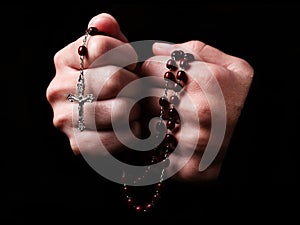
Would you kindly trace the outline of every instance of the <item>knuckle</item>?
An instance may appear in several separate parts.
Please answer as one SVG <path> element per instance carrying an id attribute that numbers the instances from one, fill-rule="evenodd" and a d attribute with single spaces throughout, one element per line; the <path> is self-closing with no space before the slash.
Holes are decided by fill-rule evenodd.
<path id="1" fill-rule="evenodd" d="M 54 64 L 56 68 L 58 68 L 65 64 L 66 64 L 67 60 L 66 58 L 64 49 L 62 49 L 60 50 L 54 54 L 53 59 Z"/>
<path id="2" fill-rule="evenodd" d="M 63 57 L 63 54 L 61 54 L 61 50 L 57 52 L 56 52 L 53 57 L 53 61 L 55 65 L 58 65 L 61 61 Z"/>
<path id="3" fill-rule="evenodd" d="M 90 39 L 92 40 L 88 43 L 89 45 L 89 47 L 87 47 L 91 50 L 89 51 L 90 57 L 94 58 L 97 56 L 93 54 L 101 55 L 105 53 L 110 50 L 111 45 L 107 38 L 98 37 L 97 39 Z M 101 38 L 101 41 L 98 40 L 98 38 Z"/>
<path id="4" fill-rule="evenodd" d="M 203 106 L 202 104 L 200 108 L 199 106 L 198 113 L 199 121 L 201 126 L 206 127 L 210 127 L 211 123 L 211 110 L 209 106 L 207 105 L 209 104 L 204 104 Z"/>
<path id="5" fill-rule="evenodd" d="M 188 48 L 192 49 L 190 50 L 197 54 L 199 54 L 203 49 L 206 45 L 206 44 L 198 40 L 190 40 L 192 41 L 188 41 L 187 44 Z"/>
<path id="6" fill-rule="evenodd" d="M 49 102 L 51 103 L 55 101 L 57 98 L 60 92 L 59 88 L 55 85 L 54 84 L 54 79 L 47 88 L 46 91 L 46 97 L 48 101 Z"/>
<path id="7" fill-rule="evenodd" d="M 71 138 L 69 139 L 70 145 L 70 146 L 74 154 L 77 155 L 81 154 L 81 151 L 75 139 L 76 138 Z"/>
<path id="8" fill-rule="evenodd" d="M 64 127 L 68 125 L 66 124 L 70 124 L 71 119 L 71 115 L 68 113 L 55 113 L 53 119 L 53 125 L 57 128 L 61 130 L 63 130 Z"/>
<path id="9" fill-rule="evenodd" d="M 246 60 L 239 58 L 237 62 L 240 67 L 244 69 L 245 73 L 244 75 L 250 78 L 252 78 L 254 74 L 254 70 L 253 68 Z"/>
<path id="10" fill-rule="evenodd" d="M 201 129 L 197 145 L 197 147 L 196 151 L 199 152 L 204 153 L 205 150 L 209 140 L 210 134 L 210 129 Z"/>

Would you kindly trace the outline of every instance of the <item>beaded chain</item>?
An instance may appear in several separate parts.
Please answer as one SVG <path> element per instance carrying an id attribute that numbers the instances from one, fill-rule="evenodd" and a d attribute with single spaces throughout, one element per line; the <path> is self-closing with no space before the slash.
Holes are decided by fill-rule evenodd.
<path id="1" fill-rule="evenodd" d="M 84 56 L 86 56 L 88 52 L 86 45 L 87 39 L 90 34 L 90 36 L 99 35 L 104 35 L 108 36 L 106 33 L 98 31 L 99 30 L 95 27 L 91 27 L 86 30 L 83 40 L 83 44 L 78 48 L 78 53 L 80 57 L 80 72 L 77 85 L 77 95 L 73 94 L 69 94 L 67 98 L 70 102 L 78 102 L 78 123 L 77 121 L 78 129 L 81 131 L 85 130 L 86 126 L 85 127 L 84 117 L 83 115 L 84 111 L 83 107 L 86 102 L 92 102 L 96 99 L 95 98 L 92 94 L 84 95 L 85 90 L 84 69 Z"/>
<path id="2" fill-rule="evenodd" d="M 138 177 L 136 181 L 133 181 L 136 183 L 140 180 L 145 178 L 147 173 L 149 173 L 151 167 L 150 165 L 162 161 L 163 163 L 163 167 L 161 171 L 159 182 L 155 186 L 153 195 L 148 202 L 143 201 L 142 203 L 137 202 L 136 198 L 131 194 L 129 186 L 124 182 L 123 190 L 127 200 L 128 206 L 132 207 L 136 212 L 141 213 L 149 212 L 157 203 L 161 197 L 163 185 L 165 169 L 169 166 L 170 162 L 168 157 L 173 152 L 177 145 L 177 141 L 174 135 L 174 131 L 176 127 L 180 126 L 180 117 L 176 108 L 179 104 L 179 98 L 178 93 L 180 92 L 187 80 L 187 76 L 185 70 L 189 69 L 189 63 L 194 61 L 194 56 L 189 53 L 185 53 L 181 50 L 176 50 L 171 53 L 171 58 L 167 61 L 166 66 L 168 70 L 164 75 L 165 84 L 163 96 L 159 98 L 160 112 L 160 119 L 156 126 L 157 135 L 155 136 L 158 138 L 164 135 L 163 141 L 155 149 L 150 164 L 147 168 L 144 175 L 142 177 Z M 174 90 L 172 94 L 168 94 L 170 90 Z M 179 68 L 178 70 L 177 62 L 179 62 Z M 176 77 L 174 74 L 177 70 Z"/>

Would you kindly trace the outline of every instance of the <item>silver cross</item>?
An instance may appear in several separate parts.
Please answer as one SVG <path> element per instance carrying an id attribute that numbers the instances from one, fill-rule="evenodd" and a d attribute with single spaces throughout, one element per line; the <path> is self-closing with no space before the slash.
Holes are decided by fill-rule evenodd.
<path id="1" fill-rule="evenodd" d="M 87 127 L 85 127 L 84 118 L 84 104 L 87 102 L 92 102 L 96 99 L 95 98 L 93 95 L 93 94 L 84 95 L 85 87 L 83 75 L 83 71 L 82 70 L 77 84 L 77 89 L 78 95 L 70 94 L 68 96 L 68 100 L 71 102 L 78 102 L 79 106 L 78 104 L 78 128 L 81 132 L 82 131 Z"/>

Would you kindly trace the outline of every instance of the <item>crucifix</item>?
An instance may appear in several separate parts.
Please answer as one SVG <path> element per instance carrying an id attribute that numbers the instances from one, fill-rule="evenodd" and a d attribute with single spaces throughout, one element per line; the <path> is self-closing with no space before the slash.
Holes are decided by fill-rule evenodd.
<path id="1" fill-rule="evenodd" d="M 84 104 L 87 102 L 92 102 L 96 99 L 95 98 L 92 93 L 87 95 L 84 94 L 85 90 L 84 73 L 84 56 L 87 55 L 87 49 L 86 44 L 88 36 L 89 35 L 95 35 L 99 33 L 96 27 L 90 27 L 90 28 L 86 30 L 83 40 L 83 44 L 78 48 L 78 53 L 80 57 L 80 73 L 77 85 L 77 95 L 71 94 L 69 94 L 67 98 L 71 102 L 78 102 L 78 128 L 81 132 L 82 131 L 87 127 L 85 127 L 84 116 Z"/>
<path id="2" fill-rule="evenodd" d="M 84 94 L 85 88 L 84 78 L 83 75 L 83 71 L 81 71 L 78 81 L 77 85 L 77 89 L 78 95 L 70 94 L 68 96 L 68 100 L 71 102 L 78 102 L 78 128 L 81 132 L 82 131 L 85 129 L 84 116 L 84 104 L 87 102 L 92 102 L 96 99 L 95 98 L 92 93 L 87 95 Z"/>

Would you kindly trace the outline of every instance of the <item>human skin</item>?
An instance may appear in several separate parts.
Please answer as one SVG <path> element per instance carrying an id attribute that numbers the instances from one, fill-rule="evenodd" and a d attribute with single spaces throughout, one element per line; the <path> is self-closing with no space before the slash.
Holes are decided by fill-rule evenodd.
<path id="1" fill-rule="evenodd" d="M 142 132 L 148 117 L 159 116 L 160 108 L 156 98 L 150 98 L 139 104 L 135 104 L 131 110 L 127 108 L 135 99 L 131 96 L 137 95 L 139 90 L 133 90 L 128 95 L 119 97 L 118 93 L 128 84 L 141 78 L 152 77 L 162 78 L 166 70 L 165 63 L 170 57 L 171 53 L 175 50 L 181 49 L 194 55 L 195 61 L 191 62 L 191 66 L 187 71 L 188 79 L 183 89 L 185 94 L 189 97 L 192 108 L 185 104 L 183 95 L 177 110 L 183 115 L 198 115 L 185 120 L 184 133 L 180 129 L 174 136 L 181 142 L 180 151 L 192 150 L 193 152 L 190 159 L 182 167 L 181 163 L 180 154 L 174 156 L 172 163 L 174 168 L 180 168 L 171 178 L 185 182 L 200 183 L 216 180 L 218 176 L 233 133 L 246 99 L 253 77 L 253 69 L 249 63 L 243 59 L 225 53 L 198 40 L 193 40 L 183 43 L 155 43 L 152 48 L 154 56 L 144 61 L 140 67 L 136 64 L 137 58 L 135 50 L 130 46 L 126 37 L 122 32 L 118 23 L 110 14 L 101 13 L 90 20 L 89 26 L 97 27 L 101 31 L 106 33 L 110 36 L 98 35 L 90 37 L 87 43 L 88 54 L 85 58 L 84 67 L 90 69 L 97 68 L 102 75 L 86 76 L 86 93 L 93 93 L 97 98 L 95 102 L 86 104 L 84 113 L 87 129 L 82 132 L 76 132 L 76 118 L 74 118 L 74 104 L 66 100 L 69 93 L 76 93 L 76 86 L 78 78 L 80 61 L 77 51 L 78 47 L 82 45 L 82 36 L 56 53 L 54 57 L 54 62 L 56 73 L 46 92 L 46 96 L 53 109 L 53 125 L 67 136 L 74 154 L 91 153 L 99 150 L 95 136 L 99 137 L 109 153 L 116 154 L 124 150 L 124 144 L 118 140 L 112 125 L 112 113 L 115 120 L 124 120 L 125 113 L 130 110 L 129 123 L 133 134 L 137 137 L 143 136 Z M 223 138 L 217 150 L 217 154 L 202 172 L 199 168 L 200 162 L 206 149 L 211 134 L 212 110 L 218 111 L 218 104 L 224 102 L 225 108 L 225 128 Z M 113 49 L 122 46 L 119 54 L 123 57 L 119 57 L 113 61 L 108 58 L 100 63 L 93 64 L 101 56 Z M 161 95 L 164 91 L 164 87 L 158 83 L 156 87 L 152 91 Z M 216 83 L 221 91 L 217 96 L 214 92 Z M 124 133 L 124 139 L 131 140 L 131 134 Z M 102 85 L 101 95 L 97 87 Z"/>

